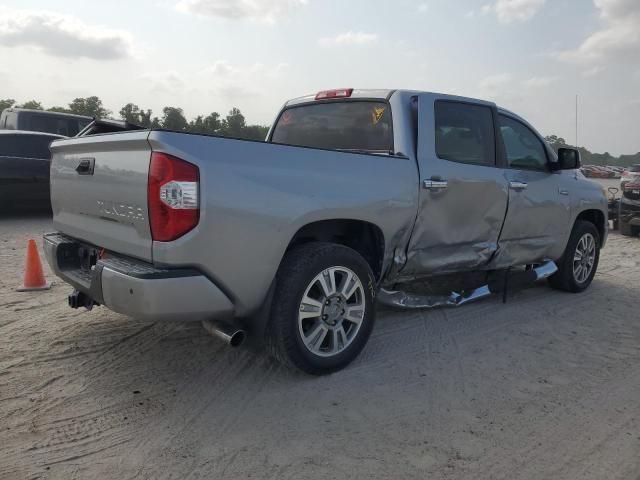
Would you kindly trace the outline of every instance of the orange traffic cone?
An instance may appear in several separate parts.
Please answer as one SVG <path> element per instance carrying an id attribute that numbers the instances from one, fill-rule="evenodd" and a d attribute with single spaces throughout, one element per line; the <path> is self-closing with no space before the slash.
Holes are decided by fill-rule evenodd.
<path id="1" fill-rule="evenodd" d="M 46 290 L 50 288 L 51 284 L 47 282 L 44 276 L 43 270 L 36 244 L 35 240 L 32 239 L 28 240 L 25 270 L 23 287 L 20 288 L 16 291 L 29 291 Z"/>

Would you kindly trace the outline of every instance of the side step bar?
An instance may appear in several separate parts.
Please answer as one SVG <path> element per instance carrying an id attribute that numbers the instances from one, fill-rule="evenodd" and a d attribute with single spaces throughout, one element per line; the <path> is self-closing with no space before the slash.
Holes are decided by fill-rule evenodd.
<path id="1" fill-rule="evenodd" d="M 388 306 L 407 309 L 418 309 L 450 306 L 458 306 L 487 297 L 494 293 L 502 293 L 505 300 L 507 289 L 511 287 L 522 288 L 553 275 L 557 270 L 556 262 L 550 261 L 528 270 L 515 272 L 508 270 L 495 273 L 489 280 L 488 284 L 477 288 L 469 292 L 452 292 L 448 295 L 424 295 L 408 293 L 401 291 L 392 291 L 381 289 L 378 294 L 378 301 L 382 304 Z"/>

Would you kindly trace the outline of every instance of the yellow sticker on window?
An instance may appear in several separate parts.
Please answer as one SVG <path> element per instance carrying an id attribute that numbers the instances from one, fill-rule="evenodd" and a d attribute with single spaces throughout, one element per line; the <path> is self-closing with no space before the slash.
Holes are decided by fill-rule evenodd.
<path id="1" fill-rule="evenodd" d="M 373 125 L 375 125 L 379 122 L 383 115 L 385 110 L 385 107 L 377 107 L 379 108 L 374 108 L 372 112 L 372 119 Z"/>

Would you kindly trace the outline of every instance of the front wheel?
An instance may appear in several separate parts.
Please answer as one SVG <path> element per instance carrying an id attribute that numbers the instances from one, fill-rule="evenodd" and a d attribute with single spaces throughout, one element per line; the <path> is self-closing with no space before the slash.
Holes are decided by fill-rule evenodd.
<path id="1" fill-rule="evenodd" d="M 375 316 L 374 306 L 375 282 L 370 266 L 356 251 L 342 245 L 320 242 L 315 242 L 300 246 L 287 253 L 278 271 L 276 290 L 272 303 L 270 320 L 266 335 L 266 343 L 271 354 L 283 363 L 292 365 L 310 374 L 327 374 L 343 368 L 356 358 L 367 342 L 373 327 Z"/>
<path id="2" fill-rule="evenodd" d="M 558 271 L 548 279 L 552 287 L 557 289 L 575 293 L 584 291 L 591 283 L 596 272 L 599 260 L 600 248 L 600 235 L 594 224 L 586 221 L 578 220 L 575 224 L 563 256 L 558 262 Z"/>

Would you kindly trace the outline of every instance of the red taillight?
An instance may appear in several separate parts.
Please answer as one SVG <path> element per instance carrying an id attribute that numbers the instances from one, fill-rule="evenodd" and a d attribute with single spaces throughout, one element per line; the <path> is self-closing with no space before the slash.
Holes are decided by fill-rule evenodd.
<path id="1" fill-rule="evenodd" d="M 154 241 L 173 241 L 194 228 L 199 222 L 199 171 L 196 166 L 185 161 L 164 153 L 153 152 L 151 156 L 148 184 L 148 204 L 151 233 Z"/>
<path id="2" fill-rule="evenodd" d="M 353 88 L 349 88 L 347 89 L 338 89 L 322 91 L 315 96 L 315 100 L 319 100 L 337 98 L 342 98 L 351 97 L 353 90 Z"/>

